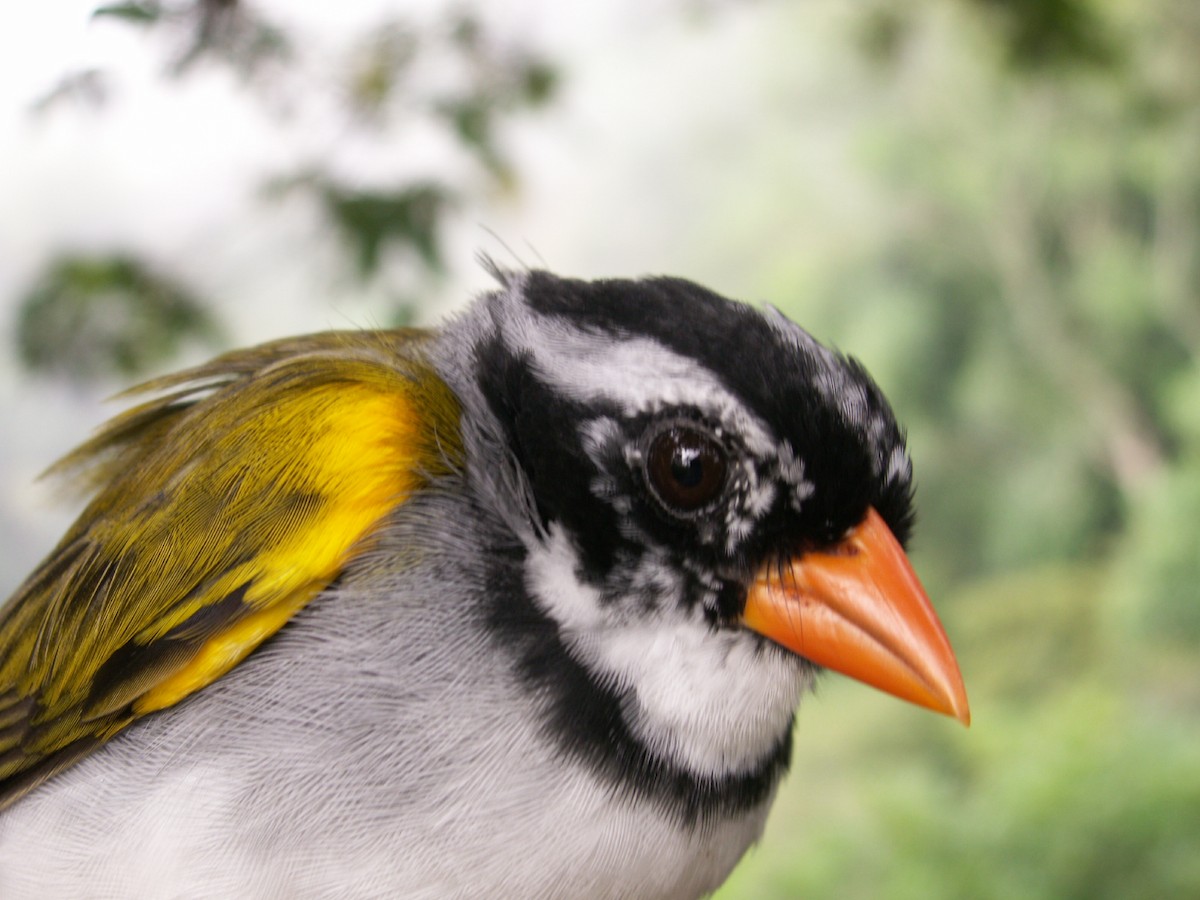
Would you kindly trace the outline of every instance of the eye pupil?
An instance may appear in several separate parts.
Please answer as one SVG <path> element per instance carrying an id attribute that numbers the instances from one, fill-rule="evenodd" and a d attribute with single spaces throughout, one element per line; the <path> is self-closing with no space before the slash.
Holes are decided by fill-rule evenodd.
<path id="1" fill-rule="evenodd" d="M 694 448 L 678 447 L 671 463 L 671 475 L 680 486 L 686 489 L 694 488 L 701 484 L 705 473 L 704 462 L 699 454 Z"/>
<path id="2" fill-rule="evenodd" d="M 671 511 L 678 513 L 691 513 L 712 502 L 720 494 L 725 482 L 727 463 L 724 447 L 708 434 L 697 429 L 681 425 L 668 428 L 655 436 L 649 447 L 646 470 L 649 484 L 657 499 Z"/>

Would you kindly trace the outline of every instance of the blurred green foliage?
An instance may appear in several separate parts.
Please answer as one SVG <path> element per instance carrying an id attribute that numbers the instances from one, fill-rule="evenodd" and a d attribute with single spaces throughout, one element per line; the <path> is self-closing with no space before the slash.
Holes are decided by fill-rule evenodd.
<path id="1" fill-rule="evenodd" d="M 800 711 L 794 769 L 760 849 L 736 873 L 720 898 L 1104 898 L 1200 896 L 1200 299 L 1200 6 L 1186 0 L 1021 2 L 927 0 L 866 6 L 856 32 L 865 72 L 848 103 L 876 110 L 857 137 L 882 217 L 797 288 L 786 269 L 768 293 L 804 295 L 807 320 L 866 357 L 910 429 L 919 486 L 918 565 L 945 615 L 971 695 L 974 723 L 968 734 L 838 682 Z"/>
<path id="2" fill-rule="evenodd" d="M 108 375 L 129 379 L 171 359 L 188 343 L 201 343 L 213 351 L 221 344 L 222 332 L 206 306 L 182 284 L 131 256 L 120 254 L 96 257 L 66 254 L 53 260 L 24 298 L 19 313 L 16 332 L 21 361 L 31 371 L 81 382 Z"/>
<path id="3" fill-rule="evenodd" d="M 170 49 L 163 78 L 180 81 L 205 68 L 231 71 L 264 116 L 285 117 L 320 108 L 340 138 L 290 170 L 266 173 L 259 197 L 270 202 L 299 195 L 317 210 L 325 226 L 323 230 L 351 277 L 365 284 L 380 276 L 387 259 L 399 259 L 418 285 L 429 285 L 444 274 L 441 233 L 464 195 L 514 188 L 518 175 L 498 134 L 501 120 L 543 106 L 553 98 L 558 82 L 558 68 L 526 47 L 497 39 L 469 6 L 450 8 L 431 23 L 417 24 L 418 15 L 399 12 L 350 37 L 333 66 L 255 3 L 244 0 L 148 0 L 99 5 L 92 18 L 140 29 Z M 176 317 L 149 298 L 137 316 L 109 314 L 114 293 L 91 292 L 78 272 L 66 272 L 63 260 L 51 259 L 21 302 L 20 318 L 35 325 L 18 331 L 19 352 L 37 371 L 50 372 L 46 350 L 61 336 L 64 347 L 75 345 L 58 326 L 88 316 L 94 323 L 104 320 L 107 337 L 84 355 L 59 352 L 55 372 L 79 381 L 108 369 L 127 376 L 170 356 L 195 323 Z M 398 164 L 393 171 L 362 176 L 344 162 L 338 149 L 355 142 L 402 143 L 404 130 L 442 133 L 470 164 L 460 167 L 460 179 L 415 174 Z M 67 73 L 33 106 L 43 116 L 70 101 L 100 108 L 120 98 L 109 72 L 91 68 Z M 137 247 L 90 251 L 85 264 L 98 271 L 157 270 L 162 264 L 142 257 Z M 409 321 L 414 311 L 400 299 L 395 310 L 378 310 L 378 321 Z M 193 298 L 192 309 L 214 308 L 205 298 Z M 111 351 L 121 357 L 107 367 L 101 357 Z M 143 288 L 131 285 L 122 296 L 133 299 Z"/>
<path id="4" fill-rule="evenodd" d="M 1200 744 L 1195 714 L 1200 698 L 1195 659 L 1183 653 L 1163 655 L 1155 643 L 1135 639 L 1108 619 L 1101 568 L 1082 564 L 1039 568 L 962 587 L 946 617 L 972 694 L 974 722 L 969 734 L 850 684 L 834 683 L 801 711 L 793 773 L 767 829 L 766 838 L 720 894 L 721 898 L 1045 898 L 1191 897 L 1200 885 L 1200 859 L 1194 851 L 1200 830 Z"/>

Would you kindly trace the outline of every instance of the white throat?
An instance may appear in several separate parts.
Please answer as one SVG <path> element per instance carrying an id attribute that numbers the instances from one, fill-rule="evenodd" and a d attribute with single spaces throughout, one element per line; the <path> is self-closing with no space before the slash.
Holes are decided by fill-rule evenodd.
<path id="1" fill-rule="evenodd" d="M 804 691 L 811 687 L 811 675 L 798 659 L 766 648 L 750 633 L 738 630 L 714 632 L 698 608 L 689 612 L 673 597 L 665 597 L 654 612 L 602 601 L 598 590 L 579 581 L 577 553 L 564 529 L 554 525 L 545 541 L 532 548 L 528 559 L 528 586 L 538 606 L 558 624 L 560 635 L 570 653 L 600 681 L 625 698 L 623 714 L 631 731 L 652 753 L 697 776 L 727 776 L 751 772 L 778 747 Z"/>

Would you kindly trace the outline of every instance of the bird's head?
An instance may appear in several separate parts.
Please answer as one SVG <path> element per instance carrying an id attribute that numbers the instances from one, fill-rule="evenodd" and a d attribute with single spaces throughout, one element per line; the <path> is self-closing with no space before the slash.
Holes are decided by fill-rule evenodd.
<path id="1" fill-rule="evenodd" d="M 516 641 L 527 677 L 544 682 L 555 724 L 569 745 L 590 746 L 579 730 L 616 734 L 643 768 L 703 785 L 741 780 L 747 800 L 786 765 L 791 720 L 801 696 L 821 668 L 835 669 L 908 700 L 968 720 L 966 696 L 949 643 L 902 550 L 913 521 L 911 467 L 901 430 L 880 390 L 859 364 L 824 347 L 777 311 L 761 312 L 679 279 L 583 282 L 532 272 L 502 275 L 503 286 L 451 327 L 445 371 L 468 374 L 454 387 L 464 401 L 467 445 L 481 500 L 517 534 L 520 603 L 496 604 L 494 623 Z"/>

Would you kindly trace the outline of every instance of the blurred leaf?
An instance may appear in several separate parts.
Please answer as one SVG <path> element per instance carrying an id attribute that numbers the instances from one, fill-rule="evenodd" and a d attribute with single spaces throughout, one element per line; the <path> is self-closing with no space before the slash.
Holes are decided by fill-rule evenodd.
<path id="1" fill-rule="evenodd" d="M 420 311 L 423 304 L 419 298 L 396 295 L 391 298 L 386 316 L 381 323 L 384 328 L 406 328 L 417 327 L 419 323 Z"/>
<path id="2" fill-rule="evenodd" d="M 537 107 L 550 101 L 559 85 L 560 77 L 558 69 L 544 60 L 529 60 L 520 68 L 518 79 L 520 86 L 521 99 L 530 106 Z"/>
<path id="3" fill-rule="evenodd" d="M 495 142 L 492 126 L 493 119 L 498 110 L 495 99 L 485 95 L 471 95 L 441 103 L 437 109 L 450 123 L 455 134 L 464 147 L 473 153 L 493 177 L 504 186 L 510 186 L 512 179 L 512 168 L 499 151 Z"/>
<path id="4" fill-rule="evenodd" d="M 132 256 L 118 254 L 111 256 L 63 256 L 53 262 L 19 303 L 17 330 L 18 352 L 25 365 L 33 371 L 81 382 L 107 375 L 136 376 L 171 358 L 184 343 L 197 342 L 212 346 L 219 342 L 220 329 L 201 301 L 179 283 Z"/>
<path id="5" fill-rule="evenodd" d="M 438 233 L 442 218 L 453 202 L 453 195 L 443 186 L 432 183 L 415 183 L 390 191 L 349 188 L 332 182 L 323 182 L 316 185 L 323 207 L 334 229 L 354 252 L 359 273 L 364 278 L 374 274 L 380 266 L 383 251 L 394 248 L 411 248 L 429 269 L 437 271 L 443 267 Z"/>
<path id="6" fill-rule="evenodd" d="M 366 41 L 355 47 L 349 87 L 350 104 L 356 109 L 371 116 L 379 116 L 399 90 L 404 75 L 417 57 L 418 39 L 411 29 L 398 22 L 391 22 L 379 26 L 368 35 Z"/>
<path id="7" fill-rule="evenodd" d="M 987 13 L 999 26 L 1005 40 L 1010 59 L 1018 68 L 1032 70 L 1071 65 L 1113 66 L 1119 59 L 1114 39 L 1096 0 L 967 0 Z"/>
<path id="8" fill-rule="evenodd" d="M 898 60 L 909 34 L 911 12 L 891 3 L 876 3 L 867 6 L 858 25 L 856 37 L 861 51 L 871 62 L 884 66 L 894 65 Z"/>
<path id="9" fill-rule="evenodd" d="M 93 18 L 112 18 L 135 24 L 153 24 L 161 18 L 164 12 L 160 4 L 156 2 L 129 2 L 104 5 L 96 9 L 92 14 Z"/>
<path id="10" fill-rule="evenodd" d="M 266 63 L 286 61 L 292 53 L 291 43 L 283 29 L 264 17 L 249 5 L 236 0 L 193 0 L 176 18 L 185 46 L 171 66 L 171 73 L 177 76 L 185 75 L 199 60 L 210 60 L 227 64 L 242 77 L 248 79 L 257 74 Z"/>
<path id="11" fill-rule="evenodd" d="M 382 188 L 351 187 L 324 173 L 345 170 L 343 146 L 411 133 L 427 134 L 431 126 L 463 152 L 473 190 L 514 187 L 517 174 L 500 141 L 502 121 L 519 111 L 547 104 L 558 85 L 558 68 L 520 43 L 497 38 L 486 19 L 467 6 L 456 5 L 430 22 L 418 25 L 419 17 L 389 16 L 346 42 L 350 63 L 337 91 L 313 91 L 313 83 L 328 83 L 329 72 L 309 47 L 293 44 L 286 17 L 249 0 L 135 0 L 101 4 L 94 17 L 139 25 L 157 24 L 154 35 L 172 51 L 164 75 L 183 79 L 201 62 L 225 66 L 242 76 L 243 84 L 268 112 L 330 121 L 334 131 L 353 130 L 354 141 L 325 142 L 303 175 L 266 176 L 266 196 L 304 188 L 315 198 L 326 218 L 325 236 L 334 238 L 361 280 L 376 277 L 387 254 L 410 251 L 417 281 L 436 278 L 444 266 L 438 234 L 458 195 L 447 186 L 399 172 L 372 177 Z M 37 107 L 44 110 L 69 97 L 99 102 L 108 94 L 104 72 L 92 70 L 65 78 Z"/>
<path id="12" fill-rule="evenodd" d="M 448 123 L 464 148 L 472 152 L 501 186 L 510 187 L 515 181 L 514 168 L 504 154 L 496 136 L 495 123 L 505 114 L 524 108 L 535 108 L 549 102 L 558 86 L 558 69 L 545 61 L 523 53 L 501 52 L 486 46 L 479 23 L 468 17 L 458 22 L 453 32 L 455 41 L 463 50 L 471 73 L 470 86 L 436 102 L 432 109 Z"/>
<path id="13" fill-rule="evenodd" d="M 469 55 L 474 55 L 481 49 L 484 33 L 484 29 L 478 17 L 466 10 L 460 10 L 456 14 L 450 29 L 450 34 L 452 42 Z"/>
<path id="14" fill-rule="evenodd" d="M 55 86 L 36 100 L 31 109 L 34 114 L 44 114 L 66 103 L 74 103 L 81 107 L 98 108 L 104 105 L 109 98 L 111 91 L 108 77 L 102 70 L 91 68 L 64 75 Z"/>
<path id="15" fill-rule="evenodd" d="M 445 102 L 441 105 L 441 111 L 452 124 L 455 132 L 462 142 L 475 151 L 489 156 L 494 152 L 491 143 L 491 118 L 493 102 L 486 96 L 476 95 Z"/>

